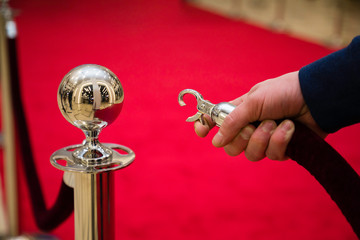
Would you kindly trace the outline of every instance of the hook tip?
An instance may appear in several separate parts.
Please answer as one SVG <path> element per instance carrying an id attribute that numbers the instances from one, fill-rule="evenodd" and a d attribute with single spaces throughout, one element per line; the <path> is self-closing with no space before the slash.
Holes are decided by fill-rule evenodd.
<path id="1" fill-rule="evenodd" d="M 178 103 L 179 101 L 180 106 L 184 106 L 186 105 L 183 99 L 183 96 L 186 94 L 191 94 L 196 97 L 197 100 L 202 99 L 202 98 L 201 94 L 194 90 L 190 89 L 186 89 L 182 90 L 179 94 L 178 99 Z"/>

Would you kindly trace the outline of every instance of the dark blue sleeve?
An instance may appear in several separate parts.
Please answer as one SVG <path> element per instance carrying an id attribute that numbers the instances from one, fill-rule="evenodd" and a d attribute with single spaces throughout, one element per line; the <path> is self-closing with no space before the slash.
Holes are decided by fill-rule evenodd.
<path id="1" fill-rule="evenodd" d="M 358 36 L 345 48 L 329 55 L 300 69 L 299 74 L 300 85 L 306 104 L 307 104 L 314 119 L 320 127 L 320 128 L 329 133 L 334 132 L 344 127 L 360 122 L 360 36 Z"/>

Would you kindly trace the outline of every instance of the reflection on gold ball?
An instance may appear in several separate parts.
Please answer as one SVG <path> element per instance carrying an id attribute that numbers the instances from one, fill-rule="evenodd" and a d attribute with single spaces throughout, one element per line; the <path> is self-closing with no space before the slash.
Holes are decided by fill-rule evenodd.
<path id="1" fill-rule="evenodd" d="M 76 126 L 77 126 L 76 121 L 81 121 L 90 124 L 101 121 L 104 121 L 110 124 L 115 120 L 121 111 L 124 98 L 124 94 L 122 86 L 116 75 L 106 68 L 98 65 L 90 64 L 86 64 L 77 67 L 71 70 L 63 79 L 58 90 L 58 104 L 62 114 L 69 122 Z"/>

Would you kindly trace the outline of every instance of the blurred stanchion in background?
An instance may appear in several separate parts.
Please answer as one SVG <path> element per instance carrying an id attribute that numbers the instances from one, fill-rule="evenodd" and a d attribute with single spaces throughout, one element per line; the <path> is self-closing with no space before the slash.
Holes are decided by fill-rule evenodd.
<path id="1" fill-rule="evenodd" d="M 13 20 L 13 15 L 12 11 L 8 5 L 8 0 L 3 0 L 1 4 L 0 11 L 0 52 L 1 56 L 0 61 L 1 65 L 1 79 L 2 115 L 2 131 L 4 135 L 4 142 L 3 147 L 4 171 L 6 210 L 0 213 L 1 224 L 0 229 L 0 235 L 14 236 L 18 235 L 18 205 L 17 186 L 15 142 L 14 129 L 14 121 L 12 111 L 11 84 L 11 76 L 8 44 L 8 40 L 16 38 L 16 26 Z M 4 203 L 0 202 L 1 207 L 4 209 Z"/>
<path id="2" fill-rule="evenodd" d="M 18 239 L 57 239 L 56 237 L 48 234 L 43 234 L 19 235 L 23 230 L 19 228 L 18 205 L 19 197 L 17 193 L 18 190 L 17 177 L 16 173 L 17 169 L 16 162 L 17 152 L 23 168 L 34 218 L 39 231 L 44 232 L 48 232 L 56 228 L 72 214 L 73 210 L 73 190 L 63 182 L 61 186 L 55 203 L 50 207 L 46 204 L 34 159 L 30 137 L 21 94 L 21 88 L 18 64 L 16 42 L 17 32 L 16 25 L 13 19 L 13 12 L 8 4 L 8 0 L 3 0 L 1 7 L 1 78 L 2 112 L 2 121 L 4 137 L 4 166 L 5 196 L 6 202 L 4 209 L 6 209 L 2 226 L 4 226 L 4 231 L 0 233 L 0 239 L 5 239 L 9 240 Z"/>
<path id="3" fill-rule="evenodd" d="M 36 169 L 29 136 L 21 95 L 16 43 L 17 33 L 16 23 L 13 19 L 14 11 L 9 7 L 8 0 L 2 0 L 0 10 L 0 34 L 1 72 L 2 122 L 4 162 L 4 181 L 5 191 L 0 191 L 0 239 L 12 240 L 51 239 L 58 239 L 54 236 L 45 234 L 18 235 L 22 232 L 19 228 L 18 204 L 19 198 L 18 194 L 16 150 L 21 152 L 22 165 L 24 170 L 35 220 L 40 231 L 48 232 L 55 228 L 65 220 L 73 212 L 73 191 L 63 183 L 60 189 L 58 197 L 56 201 L 51 208 L 47 207 L 45 201 Z M 16 139 L 19 139 L 18 144 L 15 145 Z M 4 195 L 5 203 L 3 203 L 2 195 Z"/>
<path id="4" fill-rule="evenodd" d="M 336 48 L 342 47 L 348 44 L 354 36 L 359 35 L 360 31 L 360 1 L 352 0 L 301 0 L 297 1 L 285 0 L 192 0 L 188 2 L 197 6 L 237 20 L 242 20 L 271 29 L 275 31 L 281 31 L 300 38 L 322 44 L 329 47 Z"/>

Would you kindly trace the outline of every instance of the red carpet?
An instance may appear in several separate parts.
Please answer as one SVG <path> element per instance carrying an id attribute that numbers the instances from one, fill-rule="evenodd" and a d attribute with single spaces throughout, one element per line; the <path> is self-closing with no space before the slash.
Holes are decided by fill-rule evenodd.
<path id="1" fill-rule="evenodd" d="M 226 19 L 188 6 L 179 0 L 46 1 L 36 0 L 17 0 L 11 4 L 22 12 L 17 18 L 19 33 L 19 54 L 23 96 L 39 173 L 49 206 L 55 200 L 63 173 L 50 165 L 49 157 L 57 149 L 82 142 L 82 132 L 72 126 L 62 117 L 57 105 L 56 94 L 61 79 L 69 71 L 80 64 L 95 63 L 108 67 L 118 76 L 123 85 L 125 93 L 125 103 L 122 113 L 116 122 L 103 131 L 101 138 L 102 142 L 113 142 L 125 145 L 133 149 L 137 155 L 134 164 L 116 173 L 116 239 L 131 240 L 139 239 L 144 240 L 179 240 L 204 239 L 211 240 L 306 239 L 321 240 L 356 239 L 355 235 L 337 207 L 313 177 L 293 161 L 279 162 L 266 160 L 256 163 L 248 162 L 243 155 L 233 158 L 226 156 L 222 149 L 215 149 L 211 144 L 211 137 L 200 139 L 194 134 L 192 124 L 186 123 L 185 119 L 195 112 L 195 106 L 181 108 L 177 102 L 177 94 L 186 87 L 198 90 L 205 98 L 215 102 L 230 100 L 246 92 L 257 82 L 295 70 L 331 52 L 326 48 L 239 22 Z M 343 155 L 356 170 L 360 172 L 359 126 L 352 126 L 328 137 L 328 141 Z M 24 179 L 20 178 L 20 203 L 21 231 L 26 232 L 36 232 Z M 62 239 L 73 239 L 73 216 L 53 232 Z"/>

